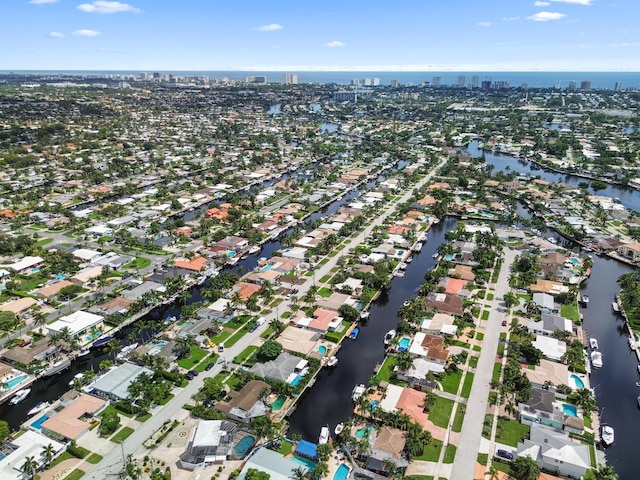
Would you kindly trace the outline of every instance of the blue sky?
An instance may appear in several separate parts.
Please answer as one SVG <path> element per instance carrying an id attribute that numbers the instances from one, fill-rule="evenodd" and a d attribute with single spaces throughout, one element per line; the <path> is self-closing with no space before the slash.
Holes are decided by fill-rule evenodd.
<path id="1" fill-rule="evenodd" d="M 0 7 L 2 52 L 0 66 L 2 70 L 39 69 L 166 71 L 173 70 L 227 70 L 482 71 L 640 71 L 640 0 L 371 0 L 367 1 L 249 0 L 1 0 Z"/>

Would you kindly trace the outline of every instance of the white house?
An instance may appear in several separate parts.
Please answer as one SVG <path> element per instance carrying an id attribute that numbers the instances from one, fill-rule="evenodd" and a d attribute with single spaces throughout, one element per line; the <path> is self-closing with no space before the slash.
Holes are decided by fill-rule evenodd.
<path id="1" fill-rule="evenodd" d="M 102 316 L 80 310 L 68 315 L 61 317 L 57 320 L 46 327 L 49 333 L 60 333 L 66 326 L 72 336 L 84 333 L 93 327 L 97 327 L 101 325 L 104 319 Z"/>

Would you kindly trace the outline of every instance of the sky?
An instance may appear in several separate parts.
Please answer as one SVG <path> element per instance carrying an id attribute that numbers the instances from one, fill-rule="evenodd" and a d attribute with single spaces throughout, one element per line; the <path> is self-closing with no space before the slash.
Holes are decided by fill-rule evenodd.
<path id="1" fill-rule="evenodd" d="M 640 0 L 369 0 L 365 1 L 251 0 L 0 0 L 0 37 L 3 47 L 0 57 L 0 70 L 63 70 L 204 71 L 231 70 L 294 71 L 640 71 Z"/>

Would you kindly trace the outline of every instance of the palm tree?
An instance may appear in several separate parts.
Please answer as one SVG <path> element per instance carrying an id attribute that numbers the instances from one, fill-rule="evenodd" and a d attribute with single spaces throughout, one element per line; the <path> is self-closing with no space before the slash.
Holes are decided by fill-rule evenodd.
<path id="1" fill-rule="evenodd" d="M 591 471 L 595 480 L 618 480 L 619 476 L 610 465 L 599 464 L 597 469 L 592 469 Z"/>
<path id="2" fill-rule="evenodd" d="M 54 446 L 50 443 L 47 445 L 42 447 L 41 456 L 42 456 L 46 466 L 48 467 L 50 465 L 54 455 L 56 452 Z"/>
<path id="3" fill-rule="evenodd" d="M 33 456 L 30 456 L 25 458 L 24 462 L 20 468 L 20 471 L 30 480 L 34 479 L 38 468 L 38 463 Z"/>
<path id="4" fill-rule="evenodd" d="M 516 458 L 512 463 L 512 476 L 517 480 L 537 480 L 540 473 L 540 469 L 536 462 L 532 458 L 528 456 L 522 456 Z"/>
<path id="5" fill-rule="evenodd" d="M 325 461 L 321 461 L 317 463 L 313 472 L 313 477 L 317 479 L 320 479 L 326 477 L 329 473 L 329 467 L 327 462 Z"/>
<path id="6" fill-rule="evenodd" d="M 396 366 L 402 371 L 407 371 L 413 366 L 414 358 L 408 351 L 404 351 L 397 354 L 395 358 L 396 362 Z"/>
<path id="7" fill-rule="evenodd" d="M 178 337 L 175 342 L 175 348 L 178 354 L 178 358 L 183 358 L 191 353 L 191 348 L 197 344 L 195 338 L 191 333 L 183 337 Z"/>
<path id="8" fill-rule="evenodd" d="M 113 338 L 112 338 L 105 344 L 105 348 L 107 351 L 109 355 L 113 355 L 114 361 L 115 359 L 117 354 L 121 349 L 122 348 L 119 341 L 117 339 Z"/>
<path id="9" fill-rule="evenodd" d="M 306 471 L 304 467 L 300 466 L 291 471 L 292 475 L 291 476 L 292 480 L 304 480 L 306 477 Z"/>

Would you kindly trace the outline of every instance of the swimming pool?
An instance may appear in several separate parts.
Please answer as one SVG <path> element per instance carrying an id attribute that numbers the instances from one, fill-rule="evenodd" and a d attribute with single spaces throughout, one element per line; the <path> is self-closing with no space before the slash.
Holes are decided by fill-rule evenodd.
<path id="1" fill-rule="evenodd" d="M 584 389 L 585 387 L 584 382 L 577 375 L 573 374 L 569 376 L 569 382 L 570 386 L 574 389 Z"/>
<path id="2" fill-rule="evenodd" d="M 562 403 L 562 408 L 565 415 L 570 416 L 577 417 L 578 415 L 576 406 Z"/>
<path id="3" fill-rule="evenodd" d="M 453 254 L 447 254 L 444 256 L 444 260 L 451 260 L 456 256 Z"/>
<path id="4" fill-rule="evenodd" d="M 23 374 L 16 377 L 6 382 L 6 390 L 10 389 L 14 387 L 26 379 L 29 376 L 27 374 Z"/>
<path id="5" fill-rule="evenodd" d="M 280 410 L 285 402 L 287 397 L 283 395 L 279 395 L 274 402 L 271 403 L 271 407 L 272 411 L 276 411 Z"/>
<path id="6" fill-rule="evenodd" d="M 318 347 L 317 352 L 322 355 L 326 355 L 328 350 L 326 346 L 322 345 Z"/>
<path id="7" fill-rule="evenodd" d="M 159 353 L 166 345 L 165 343 L 157 343 L 150 348 L 148 352 L 149 355 L 155 355 Z"/>
<path id="8" fill-rule="evenodd" d="M 377 400 L 372 400 L 369 402 L 369 406 L 367 409 L 368 411 L 373 412 L 379 407 L 380 402 Z"/>
<path id="9" fill-rule="evenodd" d="M 234 448 L 234 454 L 238 457 L 243 457 L 251 448 L 255 443 L 255 437 L 247 435 L 238 442 Z"/>
<path id="10" fill-rule="evenodd" d="M 229 251 L 231 252 L 228 252 L 227 256 L 230 258 L 234 257 L 236 254 L 237 253 L 233 251 Z"/>
<path id="11" fill-rule="evenodd" d="M 87 335 L 86 339 L 89 341 L 93 340 L 101 336 L 103 332 L 99 331 L 96 333 Z"/>
<path id="12" fill-rule="evenodd" d="M 314 470 L 315 470 L 315 462 L 306 458 L 294 455 L 291 459 L 303 466 L 307 467 L 310 472 Z"/>
<path id="13" fill-rule="evenodd" d="M 57 279 L 62 280 L 67 278 L 67 275 L 63 274 L 53 274 L 54 278 Z"/>
<path id="14" fill-rule="evenodd" d="M 368 425 L 359 429 L 355 432 L 355 437 L 359 439 L 361 439 L 369 436 L 375 429 L 372 425 Z"/>
<path id="15" fill-rule="evenodd" d="M 40 417 L 35 421 L 31 424 L 31 427 L 40 430 L 42 425 L 49 417 L 49 416 L 45 414 Z"/>
<path id="16" fill-rule="evenodd" d="M 347 480 L 347 479 L 349 475 L 350 468 L 345 464 L 343 463 L 342 462 L 336 471 L 333 477 L 333 480 Z"/>
<path id="17" fill-rule="evenodd" d="M 182 329 L 192 325 L 194 325 L 197 323 L 193 321 L 187 321 L 185 322 L 178 327 L 181 329 Z"/>
<path id="18" fill-rule="evenodd" d="M 406 351 L 409 347 L 411 343 L 411 339 L 407 337 L 402 337 L 398 343 L 398 348 L 397 346 L 398 351 Z"/>
<path id="19" fill-rule="evenodd" d="M 570 257 L 569 260 L 573 265 L 579 265 L 581 263 L 579 259 L 574 257 Z"/>
<path id="20" fill-rule="evenodd" d="M 290 383 L 291 386 L 295 386 L 302 380 L 303 376 L 299 375 L 296 375 L 296 376 Z"/>

